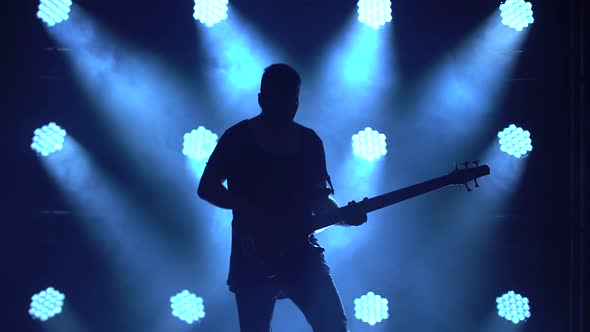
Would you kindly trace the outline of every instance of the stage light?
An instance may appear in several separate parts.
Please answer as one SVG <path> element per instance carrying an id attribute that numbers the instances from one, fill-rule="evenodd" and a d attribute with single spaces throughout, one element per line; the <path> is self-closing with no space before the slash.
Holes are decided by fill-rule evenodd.
<path id="1" fill-rule="evenodd" d="M 199 21 L 204 24 L 208 27 L 211 27 L 216 24 L 224 20 L 228 17 L 228 0 L 195 0 L 194 11 L 193 15 L 194 19 Z"/>
<path id="2" fill-rule="evenodd" d="M 506 128 L 502 131 L 500 131 L 497 135 L 499 139 L 500 150 L 508 154 L 517 158 L 526 157 L 531 150 L 533 149 L 532 145 L 532 141 L 530 137 L 530 132 L 519 127 L 516 127 L 513 123 Z"/>
<path id="3" fill-rule="evenodd" d="M 205 317 L 205 313 L 204 308 L 203 299 L 191 293 L 184 289 L 183 291 L 170 298 L 171 305 L 172 311 L 172 315 L 190 324 L 196 322 Z"/>
<path id="4" fill-rule="evenodd" d="M 376 29 L 384 25 L 392 20 L 391 0 L 359 0 L 357 4 L 358 10 L 358 19 L 360 22 L 365 24 Z"/>
<path id="5" fill-rule="evenodd" d="M 534 22 L 532 7 L 532 4 L 523 0 L 507 0 L 506 2 L 500 5 L 500 14 L 502 18 L 502 23 L 518 31 L 522 31 L 526 27 Z"/>
<path id="6" fill-rule="evenodd" d="M 32 296 L 31 301 L 29 312 L 33 319 L 39 319 L 42 321 L 46 321 L 62 312 L 62 308 L 65 300 L 65 295 L 51 287 L 50 287 Z"/>
<path id="7" fill-rule="evenodd" d="M 182 153 L 186 156 L 197 161 L 201 161 L 209 158 L 215 147 L 217 143 L 218 135 L 213 133 L 209 130 L 203 127 L 204 126 L 199 126 L 196 130 L 192 130 L 191 132 L 184 135 L 183 149 Z"/>
<path id="8" fill-rule="evenodd" d="M 369 127 L 366 127 L 363 131 L 359 131 L 359 133 L 352 136 L 352 142 L 353 154 L 369 161 L 373 161 L 382 157 L 387 153 L 386 146 L 386 136 L 376 131 Z"/>
<path id="9" fill-rule="evenodd" d="M 38 8 L 37 17 L 46 23 L 50 27 L 62 22 L 68 19 L 69 17 L 70 8 L 73 3 L 69 0 L 41 0 Z"/>
<path id="10" fill-rule="evenodd" d="M 356 318 L 372 326 L 388 318 L 389 317 L 388 310 L 388 300 L 372 292 L 369 292 L 365 295 L 360 296 L 362 297 L 354 299 L 355 309 L 355 318 Z"/>
<path id="11" fill-rule="evenodd" d="M 47 156 L 52 153 L 53 153 L 62 149 L 67 134 L 65 130 L 60 127 L 53 122 L 49 123 L 49 124 L 35 130 L 34 132 L 33 141 L 31 145 L 32 149 L 43 156 Z"/>
<path id="12" fill-rule="evenodd" d="M 531 317 L 530 307 L 528 298 L 521 296 L 523 295 L 517 294 L 512 290 L 504 294 L 500 297 L 496 298 L 497 307 L 498 311 L 498 315 L 515 324 L 526 320 Z"/>

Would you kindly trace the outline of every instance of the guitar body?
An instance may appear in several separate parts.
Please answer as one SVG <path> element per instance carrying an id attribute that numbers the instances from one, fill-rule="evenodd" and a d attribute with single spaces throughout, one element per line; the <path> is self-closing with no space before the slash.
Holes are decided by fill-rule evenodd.
<path id="1" fill-rule="evenodd" d="M 316 256 L 322 253 L 325 250 L 319 246 L 313 234 L 313 226 L 317 219 L 315 216 L 311 215 L 307 218 L 301 218 L 293 223 L 293 220 L 279 220 L 275 223 L 279 227 L 268 227 L 260 229 L 240 232 L 239 239 L 240 250 L 248 265 L 254 268 L 259 277 L 266 278 L 272 278 L 280 274 L 291 272 L 296 270 L 300 270 L 307 257 Z"/>

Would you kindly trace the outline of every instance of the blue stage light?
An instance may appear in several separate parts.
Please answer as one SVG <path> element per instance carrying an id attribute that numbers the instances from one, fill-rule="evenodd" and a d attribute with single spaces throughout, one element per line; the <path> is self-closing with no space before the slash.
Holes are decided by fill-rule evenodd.
<path id="1" fill-rule="evenodd" d="M 355 318 L 356 318 L 372 326 L 388 318 L 389 317 L 388 308 L 388 300 L 372 292 L 369 292 L 365 295 L 360 296 L 362 297 L 354 299 L 355 309 Z"/>
<path id="2" fill-rule="evenodd" d="M 184 289 L 183 291 L 170 298 L 172 312 L 173 316 L 174 316 L 190 324 L 198 321 L 204 318 L 205 314 L 203 300 L 202 298 L 195 295 Z"/>
<path id="3" fill-rule="evenodd" d="M 523 0 L 507 0 L 506 2 L 500 5 L 500 14 L 502 18 L 502 23 L 518 31 L 522 31 L 526 27 L 534 22 L 532 7 L 532 4 Z"/>
<path id="4" fill-rule="evenodd" d="M 51 318 L 61 313 L 63 305 L 64 305 L 65 295 L 51 287 L 48 288 L 32 296 L 31 301 L 29 312 L 33 319 L 39 319 L 42 321 L 46 321 Z"/>
<path id="5" fill-rule="evenodd" d="M 512 290 L 504 294 L 500 297 L 496 298 L 497 307 L 498 311 L 498 315 L 515 324 L 526 320 L 531 317 L 530 307 L 528 298 L 521 296 L 523 295 L 517 294 Z"/>
<path id="6" fill-rule="evenodd" d="M 384 25 L 388 22 L 391 22 L 392 18 L 391 1 L 389 0 L 359 0 L 357 4 L 358 10 L 358 19 L 360 22 L 365 24 L 376 29 Z"/>
<path id="7" fill-rule="evenodd" d="M 211 27 L 216 24 L 224 20 L 228 17 L 228 0 L 195 0 L 194 11 L 193 15 L 194 19 L 199 21 L 204 24 L 208 27 Z"/>
<path id="8" fill-rule="evenodd" d="M 183 149 L 182 153 L 186 156 L 197 161 L 201 161 L 209 158 L 215 147 L 217 143 L 218 135 L 213 133 L 209 130 L 203 127 L 204 126 L 199 126 L 196 130 L 192 130 L 191 132 L 184 135 Z"/>
<path id="9" fill-rule="evenodd" d="M 353 154 L 369 161 L 373 161 L 382 157 L 387 153 L 386 146 L 386 136 L 376 131 L 369 127 L 366 127 L 363 131 L 359 131 L 359 133 L 352 136 L 352 142 Z"/>
<path id="10" fill-rule="evenodd" d="M 62 149 L 67 134 L 65 130 L 60 127 L 53 122 L 49 123 L 49 124 L 35 130 L 34 132 L 33 141 L 31 145 L 32 149 L 43 156 L 47 156 L 52 153 L 53 153 Z"/>
<path id="11" fill-rule="evenodd" d="M 513 123 L 511 125 L 498 133 L 497 135 L 499 139 L 500 150 L 514 157 L 519 158 L 527 156 L 529 152 L 533 149 L 532 145 L 532 141 L 530 137 L 530 132 L 519 127 L 516 127 Z"/>
<path id="12" fill-rule="evenodd" d="M 73 3 L 69 0 L 41 0 L 38 8 L 37 17 L 46 23 L 50 27 L 62 22 L 69 18 L 70 8 Z"/>

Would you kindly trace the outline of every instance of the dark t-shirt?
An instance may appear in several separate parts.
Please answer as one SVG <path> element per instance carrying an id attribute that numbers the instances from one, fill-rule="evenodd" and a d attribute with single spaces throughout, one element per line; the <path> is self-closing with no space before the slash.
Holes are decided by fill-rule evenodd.
<path id="1" fill-rule="evenodd" d="M 229 191 L 261 208 L 270 208 L 281 212 L 279 217 L 260 216 L 255 218 L 245 215 L 238 210 L 233 210 L 232 231 L 232 243 L 228 284 L 232 290 L 242 285 L 257 281 L 261 276 L 259 267 L 250 255 L 249 236 L 253 234 L 257 240 L 270 239 L 274 241 L 283 241 L 303 227 L 312 209 L 313 201 L 326 185 L 327 174 L 325 156 L 322 140 L 312 129 L 297 125 L 302 134 L 302 143 L 296 151 L 288 156 L 278 156 L 263 150 L 256 141 L 254 134 L 248 124 L 248 120 L 244 120 L 226 130 L 220 139 L 208 162 L 207 167 L 211 167 L 226 177 Z M 317 243 L 317 239 L 312 235 L 309 242 L 315 244 L 297 252 L 296 258 L 290 257 L 286 263 L 296 270 L 308 261 L 319 259 L 323 262 L 323 249 Z"/>

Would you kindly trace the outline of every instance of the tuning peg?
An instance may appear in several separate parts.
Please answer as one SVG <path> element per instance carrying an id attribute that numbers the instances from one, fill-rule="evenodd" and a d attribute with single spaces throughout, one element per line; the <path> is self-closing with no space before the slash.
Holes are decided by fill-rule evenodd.
<path id="1" fill-rule="evenodd" d="M 468 192 L 472 191 L 472 190 L 468 185 L 466 182 L 465 184 L 464 184 Z"/>
<path id="2" fill-rule="evenodd" d="M 473 163 L 476 167 L 479 166 L 479 160 L 475 160 L 474 162 L 473 160 Z"/>
<path id="3" fill-rule="evenodd" d="M 467 168 L 468 168 L 469 163 L 470 162 L 466 161 L 464 162 L 463 163 L 464 167 Z"/>
<path id="4" fill-rule="evenodd" d="M 477 181 L 477 178 L 474 179 L 475 187 L 480 187 Z"/>
<path id="5" fill-rule="evenodd" d="M 458 167 L 457 162 L 454 162 L 455 168 L 455 170 L 458 170 Z"/>

